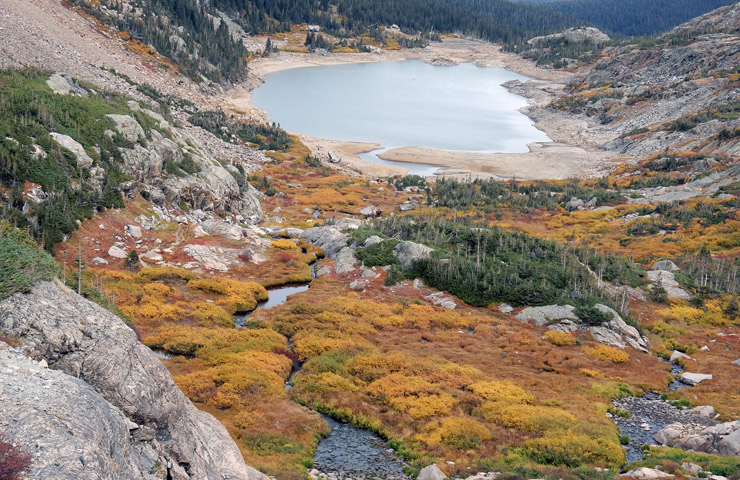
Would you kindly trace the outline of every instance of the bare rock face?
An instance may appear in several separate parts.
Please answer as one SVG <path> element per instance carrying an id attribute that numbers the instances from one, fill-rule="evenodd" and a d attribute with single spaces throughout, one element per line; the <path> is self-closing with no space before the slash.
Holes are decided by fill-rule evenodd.
<path id="1" fill-rule="evenodd" d="M 402 241 L 394 247 L 393 252 L 394 255 L 404 269 L 410 268 L 415 261 L 428 258 L 433 250 L 432 248 L 424 245 L 409 241 Z"/>
<path id="2" fill-rule="evenodd" d="M 647 353 L 650 347 L 650 343 L 648 339 L 640 334 L 636 328 L 626 324 L 619 314 L 614 310 L 602 304 L 596 304 L 595 308 L 604 313 L 611 314 L 613 319 L 597 327 L 592 327 L 588 330 L 596 340 L 602 343 L 624 349 L 628 345 L 637 350 Z"/>
<path id="3" fill-rule="evenodd" d="M 69 150 L 76 156 L 78 167 L 86 168 L 91 166 L 94 162 L 92 158 L 87 154 L 82 145 L 72 138 L 66 135 L 55 132 L 50 133 L 50 135 L 60 146 Z"/>
<path id="4" fill-rule="evenodd" d="M 0 303 L 0 331 L 4 334 L 21 338 L 23 343 L 20 349 L 27 356 L 47 363 L 53 371 L 43 370 L 15 353 L 0 352 L 0 362 L 10 363 L 10 372 L 2 368 L 3 376 L 25 369 L 29 373 L 11 384 L 22 391 L 3 388 L 0 392 L 0 405 L 18 407 L 19 415 L 2 415 L 2 421 L 9 422 L 7 434 L 23 445 L 37 448 L 34 459 L 35 478 L 53 478 L 62 480 L 103 478 L 138 479 L 148 478 L 268 480 L 265 476 L 245 464 L 238 449 L 223 426 L 210 415 L 196 409 L 176 386 L 169 373 L 152 352 L 138 341 L 134 332 L 117 317 L 57 284 L 43 281 L 27 295 L 17 294 Z"/>
<path id="5" fill-rule="evenodd" d="M 735 456 L 740 455 L 740 421 L 734 421 L 712 426 L 688 425 L 677 423 L 672 424 L 655 434 L 654 439 L 663 445 L 707 453 L 728 456 Z"/>
<path id="6" fill-rule="evenodd" d="M 319 247 L 323 250 L 326 256 L 331 259 L 335 259 L 337 255 L 347 244 L 349 236 L 337 228 L 330 226 L 325 227 L 313 227 L 306 230 L 298 236 L 299 238 L 304 239 L 310 243 Z"/>
<path id="7" fill-rule="evenodd" d="M 582 43 L 589 42 L 597 44 L 601 44 L 610 41 L 610 37 L 602 32 L 598 29 L 593 27 L 577 27 L 567 29 L 562 32 L 545 36 L 535 37 L 527 41 L 528 44 L 535 45 L 553 40 L 558 40 L 562 39 L 572 43 Z"/>
<path id="8" fill-rule="evenodd" d="M 525 321 L 533 320 L 538 327 L 549 323 L 558 323 L 564 320 L 570 320 L 575 323 L 579 320 L 574 311 L 574 307 L 570 305 L 561 306 L 557 305 L 547 305 L 549 306 L 531 307 L 525 307 L 515 318 L 520 321 Z"/>

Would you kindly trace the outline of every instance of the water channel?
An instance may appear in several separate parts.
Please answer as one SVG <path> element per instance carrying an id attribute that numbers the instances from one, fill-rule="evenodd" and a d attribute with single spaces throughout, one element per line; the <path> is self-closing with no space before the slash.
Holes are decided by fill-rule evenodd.
<path id="1" fill-rule="evenodd" d="M 393 452 L 380 437 L 369 431 L 357 428 L 345 422 L 338 421 L 330 417 L 322 415 L 330 427 L 330 434 L 319 442 L 314 459 L 314 466 L 322 473 L 335 477 L 339 480 L 346 479 L 364 479 L 407 480 L 403 470 L 405 463 L 395 456 Z M 310 282 L 305 284 L 289 285 L 268 289 L 268 300 L 258 304 L 254 311 L 235 314 L 237 328 L 248 328 L 247 321 L 252 314 L 259 309 L 265 309 L 284 304 L 291 295 L 310 289 Z M 295 359 L 285 388 L 290 389 L 294 377 L 301 369 L 302 363 Z M 312 277 L 316 278 L 316 263 L 311 264 Z M 287 346 L 292 352 L 292 341 L 288 338 Z"/>

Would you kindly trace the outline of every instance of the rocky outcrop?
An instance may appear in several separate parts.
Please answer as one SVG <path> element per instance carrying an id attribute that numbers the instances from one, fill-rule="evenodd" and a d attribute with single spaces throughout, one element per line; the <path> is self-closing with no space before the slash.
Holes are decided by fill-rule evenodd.
<path id="1" fill-rule="evenodd" d="M 56 94 L 64 95 L 87 96 L 88 92 L 70 77 L 55 73 L 47 80 L 47 84 Z"/>
<path id="2" fill-rule="evenodd" d="M 689 424 L 674 423 L 659 431 L 655 436 L 655 440 L 664 445 L 694 451 L 727 456 L 735 456 L 740 455 L 740 421 L 734 421 L 711 426 L 705 426 Z"/>
<path id="3" fill-rule="evenodd" d="M 298 236 L 313 245 L 320 247 L 328 258 L 335 259 L 337 254 L 346 246 L 350 236 L 333 226 L 327 226 L 325 227 L 315 227 L 307 229 Z"/>
<path id="4" fill-rule="evenodd" d="M 569 326 L 575 327 L 568 331 L 574 331 L 580 327 L 580 320 L 574 312 L 575 308 L 570 305 L 558 306 L 560 305 L 547 305 L 549 306 L 531 307 L 525 307 L 515 318 L 520 321 L 534 321 L 537 326 L 541 326 L 550 323 L 559 324 L 567 320 Z"/>
<path id="5" fill-rule="evenodd" d="M 245 464 L 238 449 L 223 426 L 210 415 L 196 409 L 175 385 L 169 373 L 152 352 L 138 341 L 134 332 L 116 316 L 55 283 L 41 282 L 27 295 L 17 294 L 0 303 L 0 333 L 22 339 L 20 351 L 0 351 L 0 384 L 0 402 L 5 433 L 34 454 L 32 478 L 77 479 L 219 479 L 268 480 L 265 476 Z M 23 358 L 20 352 L 41 363 Z M 52 370 L 43 369 L 46 363 Z"/>
<path id="6" fill-rule="evenodd" d="M 662 271 L 675 272 L 680 271 L 678 267 L 675 263 L 670 260 L 662 260 L 654 263 L 650 270 L 657 271 Z"/>
<path id="7" fill-rule="evenodd" d="M 417 477 L 417 480 L 443 480 L 449 477 L 435 464 L 433 464 L 428 466 L 421 469 Z"/>
<path id="8" fill-rule="evenodd" d="M 660 470 L 655 469 L 646 467 L 641 467 L 629 471 L 621 476 L 623 478 L 628 478 L 636 480 L 657 480 L 675 478 L 675 475 L 664 472 Z"/>
<path id="9" fill-rule="evenodd" d="M 92 158 L 88 155 L 81 144 L 69 136 L 55 132 L 50 133 L 50 135 L 54 140 L 57 143 L 62 147 L 72 152 L 76 157 L 78 167 L 86 168 L 91 166 L 94 162 Z"/>
<path id="10" fill-rule="evenodd" d="M 624 349 L 628 345 L 637 350 L 647 353 L 650 347 L 650 343 L 646 336 L 641 335 L 636 328 L 626 324 L 619 314 L 614 310 L 604 305 L 598 304 L 594 307 L 604 313 L 611 315 L 612 319 L 599 326 L 591 327 L 589 330 L 592 336 L 598 341 L 602 343 Z"/>
<path id="11" fill-rule="evenodd" d="M 334 266 L 334 269 L 337 274 L 341 274 L 348 273 L 355 270 L 357 265 L 358 261 L 352 249 L 348 247 L 343 247 L 339 252 L 336 257 L 336 262 Z"/>
<path id="12" fill-rule="evenodd" d="M 680 375 L 679 380 L 683 383 L 692 386 L 698 385 L 700 383 L 707 380 L 712 380 L 713 376 L 710 374 L 703 374 L 697 373 L 685 372 Z"/>
<path id="13" fill-rule="evenodd" d="M 660 284 L 666 291 L 668 298 L 671 298 L 683 300 L 691 300 L 691 295 L 681 288 L 672 271 L 662 270 L 654 270 L 647 272 L 647 278 L 655 285 Z"/>
<path id="14" fill-rule="evenodd" d="M 424 245 L 409 241 L 402 241 L 394 247 L 393 252 L 394 255 L 404 269 L 412 268 L 414 262 L 419 260 L 428 258 L 433 250 L 432 248 Z"/>
<path id="15" fill-rule="evenodd" d="M 565 40 L 571 43 L 584 43 L 588 42 L 596 44 L 602 44 L 610 41 L 610 37 L 602 32 L 598 29 L 593 27 L 576 27 L 567 29 L 562 32 L 544 36 L 535 37 L 527 41 L 528 44 L 536 46 L 543 43 L 547 43 L 554 40 Z"/>
<path id="16" fill-rule="evenodd" d="M 568 305 L 552 305 L 536 307 L 525 307 L 515 318 L 521 321 L 534 321 L 537 326 L 548 325 L 548 329 L 564 332 L 571 332 L 587 329 L 596 340 L 602 343 L 624 349 L 628 346 L 640 351 L 647 352 L 650 347 L 649 341 L 645 336 L 641 335 L 637 329 L 627 324 L 616 311 L 602 304 L 597 304 L 594 308 L 608 315 L 611 319 L 597 326 L 588 326 L 575 314 L 575 307 Z"/>

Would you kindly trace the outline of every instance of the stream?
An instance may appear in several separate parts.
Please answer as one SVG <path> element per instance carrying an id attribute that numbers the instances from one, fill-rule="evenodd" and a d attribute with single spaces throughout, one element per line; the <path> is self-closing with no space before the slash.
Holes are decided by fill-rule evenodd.
<path id="1" fill-rule="evenodd" d="M 316 475 L 333 480 L 351 479 L 366 480 L 406 480 L 409 478 L 402 472 L 406 464 L 396 456 L 383 439 L 370 431 L 357 428 L 347 423 L 341 422 L 322 414 L 330 428 L 330 434 L 319 442 L 314 458 L 314 466 Z M 308 290 L 311 282 L 303 284 L 294 284 L 268 289 L 268 300 L 259 303 L 253 311 L 235 314 L 236 328 L 248 328 L 247 322 L 251 315 L 259 309 L 265 309 L 284 304 L 291 295 Z M 301 371 L 303 363 L 295 359 L 285 386 L 286 390 L 290 389 L 295 375 Z M 316 279 L 316 261 L 311 266 L 313 279 Z M 293 341 L 288 339 L 286 345 L 291 352 L 293 351 Z"/>
<path id="2" fill-rule="evenodd" d="M 643 460 L 642 446 L 655 444 L 654 435 L 667 426 L 673 423 L 691 423 L 709 426 L 716 424 L 715 420 L 682 410 L 674 406 L 667 400 L 661 400 L 660 394 L 649 392 L 640 397 L 627 397 L 614 400 L 611 404 L 619 410 L 629 412 L 629 416 L 613 415 L 612 418 L 620 430 L 620 434 L 629 437 L 629 442 L 626 446 L 626 458 L 627 462 Z M 671 373 L 675 378 L 669 385 L 668 390 L 673 391 L 690 386 L 681 382 L 678 378 L 683 369 L 679 364 L 671 363 L 672 368 Z"/>

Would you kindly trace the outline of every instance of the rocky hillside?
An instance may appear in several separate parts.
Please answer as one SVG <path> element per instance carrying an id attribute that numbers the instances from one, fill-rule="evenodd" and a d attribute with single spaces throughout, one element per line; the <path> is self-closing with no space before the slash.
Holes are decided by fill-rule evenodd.
<path id="1" fill-rule="evenodd" d="M 601 124 L 596 130 L 612 136 L 613 140 L 603 146 L 638 159 L 654 156 L 658 152 L 690 152 L 695 155 L 717 155 L 721 157 L 736 155 L 740 150 L 738 139 L 740 132 L 740 107 L 738 103 L 738 72 L 740 36 L 740 5 L 736 4 L 709 13 L 676 28 L 663 36 L 608 50 L 588 74 L 570 85 L 571 94 L 556 102 L 554 106 L 596 120 Z"/>
<path id="2" fill-rule="evenodd" d="M 267 480 L 265 476 L 247 466 L 225 428 L 210 415 L 196 409 L 177 387 L 166 369 L 152 352 L 138 341 L 134 332 L 117 317 L 54 282 L 41 282 L 28 294 L 18 294 L 0 302 L 0 333 L 18 343 L 17 349 L 0 342 L 0 402 L 3 406 L 0 424 L 6 435 L 28 449 L 33 456 L 31 478 L 80 479 L 150 479 L 159 478 L 182 479 L 219 479 Z"/>

